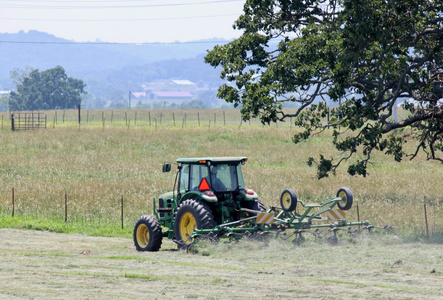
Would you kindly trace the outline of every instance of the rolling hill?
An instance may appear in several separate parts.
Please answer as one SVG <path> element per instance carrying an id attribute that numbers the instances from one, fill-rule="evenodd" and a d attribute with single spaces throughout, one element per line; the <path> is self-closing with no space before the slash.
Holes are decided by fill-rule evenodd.
<path id="1" fill-rule="evenodd" d="M 162 79 L 186 79 L 198 82 L 204 81 L 206 85 L 216 85 L 220 81 L 218 76 L 219 72 L 203 62 L 203 58 L 207 50 L 212 48 L 216 44 L 216 40 L 197 41 L 190 43 L 178 43 L 166 44 L 162 43 L 142 44 L 120 44 L 104 43 L 99 41 L 84 43 L 80 43 L 63 39 L 47 33 L 37 31 L 20 32 L 14 34 L 0 33 L 0 50 L 2 54 L 0 58 L 0 90 L 14 89 L 10 75 L 11 70 L 16 68 L 23 69 L 27 67 L 44 70 L 60 65 L 65 69 L 68 76 L 82 79 L 87 85 L 87 89 L 90 97 L 96 97 L 106 98 L 120 90 L 126 95 L 128 90 L 136 90 L 142 83 Z"/>

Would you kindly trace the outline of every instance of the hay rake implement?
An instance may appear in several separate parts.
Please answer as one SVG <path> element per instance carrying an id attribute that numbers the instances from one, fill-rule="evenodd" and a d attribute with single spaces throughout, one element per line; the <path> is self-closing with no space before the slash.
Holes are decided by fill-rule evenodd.
<path id="1" fill-rule="evenodd" d="M 287 189 L 282 193 L 280 201 L 281 207 L 271 206 L 266 212 L 258 211 L 242 208 L 241 211 L 254 215 L 239 220 L 227 223 L 221 224 L 211 229 L 195 229 L 189 237 L 190 239 L 199 238 L 207 238 L 211 240 L 216 240 L 222 238 L 237 239 L 245 237 L 254 238 L 272 234 L 285 240 L 292 239 L 293 242 L 298 244 L 304 240 L 304 233 L 311 234 L 316 237 L 321 238 L 327 237 L 329 243 L 334 244 L 338 242 L 337 236 L 341 235 L 340 230 L 354 236 L 364 230 L 372 231 L 371 230 L 379 227 L 372 225 L 369 221 L 357 222 L 349 222 L 344 219 L 344 211 L 348 210 L 352 207 L 353 201 L 353 196 L 350 190 L 344 187 L 339 190 L 336 197 L 327 200 L 319 204 L 315 203 L 306 203 L 296 197 L 296 193 L 291 189 Z M 326 216 L 330 211 L 337 219 L 333 222 Z M 296 212 L 296 206 L 301 206 L 300 213 Z"/>

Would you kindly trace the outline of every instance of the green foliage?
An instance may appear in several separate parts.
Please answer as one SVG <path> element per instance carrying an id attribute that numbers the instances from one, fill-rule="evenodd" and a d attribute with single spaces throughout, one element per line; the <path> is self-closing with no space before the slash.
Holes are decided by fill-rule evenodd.
<path id="1" fill-rule="evenodd" d="M 8 109 L 9 99 L 9 95 L 0 95 L 0 111 L 7 111 Z"/>
<path id="2" fill-rule="evenodd" d="M 29 74 L 16 76 L 13 74 L 11 75 L 17 79 L 17 91 L 11 92 L 10 99 L 10 104 L 11 110 L 36 110 L 59 109 L 66 109 L 75 108 L 81 103 L 82 97 L 86 92 L 84 91 L 85 85 L 82 80 L 72 78 L 67 76 L 64 69 L 58 65 L 57 67 L 40 72 L 37 70 L 31 70 Z"/>
<path id="3" fill-rule="evenodd" d="M 335 147 L 343 153 L 342 158 L 333 162 L 321 156 L 317 165 L 319 178 L 325 177 L 342 163 L 355 155 L 361 155 L 359 160 L 348 167 L 348 174 L 367 176 L 366 168 L 374 150 L 393 156 L 397 162 L 407 155 L 415 157 L 421 149 L 428 158 L 442 162 L 443 132 L 443 0 L 395 1 L 370 0 L 366 1 L 342 0 L 329 1 L 247 0 L 244 9 L 244 14 L 239 17 L 234 27 L 243 31 L 243 35 L 229 44 L 216 47 L 207 53 L 205 61 L 214 67 L 223 66 L 221 77 L 229 82 L 220 87 L 218 96 L 235 106 L 241 105 L 243 120 L 258 117 L 264 124 L 295 117 L 295 124 L 306 130 L 293 136 L 293 142 L 298 143 L 326 129 L 331 129 Z M 407 154 L 403 146 L 408 136 L 418 140 L 418 148 Z M 393 116 L 397 104 L 401 102 L 410 113 L 399 120 Z M 286 113 L 282 108 L 287 101 L 298 104 L 298 112 L 291 114 Z M 399 135 L 398 129 L 408 130 L 407 134 Z M 327 103 L 336 106 L 328 112 Z M 310 159 L 310 165 L 316 160 Z"/>

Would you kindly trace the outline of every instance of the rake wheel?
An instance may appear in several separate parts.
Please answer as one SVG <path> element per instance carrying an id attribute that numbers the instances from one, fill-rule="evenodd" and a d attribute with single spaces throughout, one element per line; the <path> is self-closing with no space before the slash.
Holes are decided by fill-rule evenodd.
<path id="1" fill-rule="evenodd" d="M 295 191 L 291 189 L 285 189 L 281 195 L 280 199 L 280 203 L 283 210 L 287 212 L 289 212 L 294 211 L 297 205 L 297 197 Z"/>

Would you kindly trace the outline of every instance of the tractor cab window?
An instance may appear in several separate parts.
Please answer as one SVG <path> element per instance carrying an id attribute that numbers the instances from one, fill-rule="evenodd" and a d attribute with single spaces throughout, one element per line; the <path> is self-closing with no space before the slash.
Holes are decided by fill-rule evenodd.
<path id="1" fill-rule="evenodd" d="M 214 191 L 218 192 L 233 191 L 237 190 L 238 186 L 237 175 L 237 165 L 221 164 L 216 165 L 212 165 L 210 168 L 211 178 L 211 186 Z"/>
<path id="2" fill-rule="evenodd" d="M 178 190 L 179 192 L 180 193 L 184 193 L 188 191 L 189 189 L 190 165 L 186 164 L 183 164 L 181 167 Z"/>
<path id="3" fill-rule="evenodd" d="M 238 185 L 239 189 L 245 189 L 245 185 L 242 173 L 241 165 L 239 165 L 241 164 L 237 165 L 237 171 Z"/>
<path id="4" fill-rule="evenodd" d="M 209 178 L 208 175 L 209 175 L 208 166 L 206 165 L 199 164 L 197 165 L 191 165 L 191 177 L 190 182 L 191 190 L 198 190 L 198 188 L 203 177 L 204 178 Z"/>

